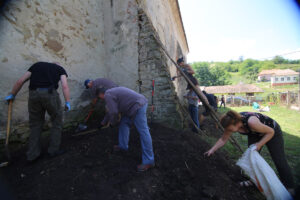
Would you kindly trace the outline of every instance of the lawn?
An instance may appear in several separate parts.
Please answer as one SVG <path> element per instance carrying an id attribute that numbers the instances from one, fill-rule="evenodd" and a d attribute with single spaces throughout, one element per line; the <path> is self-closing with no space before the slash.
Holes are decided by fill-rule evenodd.
<path id="1" fill-rule="evenodd" d="M 262 113 L 269 116 L 274 119 L 280 124 L 283 134 L 285 145 L 285 151 L 289 164 L 292 169 L 294 173 L 296 178 L 296 182 L 300 185 L 300 112 L 288 109 L 282 106 L 272 106 L 271 111 L 267 113 Z M 247 137 L 236 133 L 234 136 L 238 141 L 243 148 L 243 149 L 247 149 Z M 275 168 L 268 151 L 265 146 L 262 151 L 262 155 L 275 170 Z M 242 107 L 232 107 L 232 109 L 238 112 L 247 111 L 255 111 L 251 108 L 253 107 L 246 106 Z M 235 159 L 239 156 L 233 148 L 232 145 L 227 144 L 224 148 L 228 151 L 232 153 L 231 154 Z M 229 109 L 221 109 L 220 112 L 225 112 Z"/>
<path id="2" fill-rule="evenodd" d="M 242 83 L 246 84 L 251 83 L 251 81 L 247 79 L 238 72 L 230 72 L 231 77 L 230 80 L 232 85 L 234 85 Z"/>
<path id="3" fill-rule="evenodd" d="M 299 87 L 298 84 L 289 85 L 285 85 L 273 87 L 271 87 L 270 82 L 259 82 L 257 83 L 253 83 L 257 86 L 264 90 L 265 93 L 280 92 L 294 91 L 298 91 Z"/>

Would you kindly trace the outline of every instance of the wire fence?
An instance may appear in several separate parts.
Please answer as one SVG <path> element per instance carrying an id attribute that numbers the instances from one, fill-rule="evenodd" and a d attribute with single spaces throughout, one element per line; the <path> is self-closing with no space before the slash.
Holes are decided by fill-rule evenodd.
<path id="1" fill-rule="evenodd" d="M 259 104 L 276 105 L 281 105 L 289 107 L 296 109 L 299 108 L 300 105 L 299 92 L 295 91 L 288 91 L 286 92 L 276 92 L 267 94 L 262 97 L 258 95 L 256 96 L 234 95 L 229 95 L 225 97 L 226 103 L 226 105 L 237 107 L 235 106 L 252 106 L 255 101 Z M 218 97 L 219 101 L 222 97 Z"/>

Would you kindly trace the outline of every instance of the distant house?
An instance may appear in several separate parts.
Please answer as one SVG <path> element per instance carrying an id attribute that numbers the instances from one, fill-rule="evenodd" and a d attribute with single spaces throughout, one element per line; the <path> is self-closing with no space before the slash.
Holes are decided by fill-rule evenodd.
<path id="1" fill-rule="evenodd" d="M 271 85 L 274 86 L 280 85 L 295 84 L 297 83 L 297 78 L 299 74 L 300 73 L 293 71 L 295 70 L 287 69 L 273 69 L 269 70 L 262 70 L 258 75 L 258 81 L 271 81 Z"/>
<path id="2" fill-rule="evenodd" d="M 279 71 L 281 71 L 281 69 L 273 69 L 269 70 L 262 70 L 258 75 L 258 81 L 271 81 L 271 78 L 273 74 Z"/>
<path id="3" fill-rule="evenodd" d="M 286 69 L 288 70 L 285 70 L 279 71 L 272 75 L 271 80 L 271 84 L 272 86 L 287 85 L 292 84 L 296 84 L 298 83 L 298 79 L 299 73 L 292 70 Z"/>
<path id="4" fill-rule="evenodd" d="M 201 87 L 201 89 L 207 91 L 205 92 L 217 95 L 218 94 L 233 95 L 233 96 L 237 94 L 246 94 L 246 96 L 254 96 L 255 93 L 263 93 L 264 91 L 260 88 L 255 85 L 249 84 L 240 84 L 236 85 L 231 85 L 217 86 Z"/>

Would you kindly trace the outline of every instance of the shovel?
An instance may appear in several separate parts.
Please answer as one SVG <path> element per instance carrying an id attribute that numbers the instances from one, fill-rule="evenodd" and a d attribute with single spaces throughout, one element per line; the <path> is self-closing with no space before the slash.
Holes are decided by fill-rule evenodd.
<path id="1" fill-rule="evenodd" d="M 94 110 L 92 110 L 94 109 L 90 110 L 86 118 L 85 117 L 84 123 L 80 123 L 75 131 L 76 133 L 81 132 L 87 130 L 88 126 L 86 124 L 92 114 Z"/>
<path id="2" fill-rule="evenodd" d="M 11 157 L 10 155 L 9 148 L 9 140 L 10 132 L 11 120 L 12 104 L 13 101 L 11 100 L 9 101 L 8 112 L 7 128 L 6 134 L 5 147 L 5 153 L 8 160 L 9 161 Z M 8 162 L 2 162 L 4 163 L 0 163 L 0 167 L 3 167 L 8 165 Z"/>

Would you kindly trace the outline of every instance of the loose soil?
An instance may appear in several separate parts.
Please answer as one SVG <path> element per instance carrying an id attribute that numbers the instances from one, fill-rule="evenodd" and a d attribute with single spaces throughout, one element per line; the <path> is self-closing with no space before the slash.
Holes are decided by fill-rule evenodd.
<path id="1" fill-rule="evenodd" d="M 136 166 L 140 164 L 141 152 L 139 136 L 135 128 L 131 129 L 129 151 L 125 153 L 115 153 L 112 148 L 117 142 L 117 128 L 109 128 L 82 136 L 72 137 L 73 131 L 63 133 L 62 146 L 67 152 L 59 157 L 51 158 L 45 155 L 34 163 L 28 164 L 25 157 L 26 147 L 12 154 L 14 162 L 9 166 L 1 169 L 0 173 L 17 200 L 101 200 L 114 200 L 118 199 L 127 200 L 139 199 L 144 200 L 153 199 L 157 200 L 168 199 L 176 200 L 193 199 L 211 199 L 215 200 L 228 199 L 234 200 L 249 199 L 253 200 L 262 197 L 255 188 L 242 188 L 238 185 L 239 181 L 244 180 L 241 176 L 240 169 L 233 164 L 224 153 L 217 153 L 211 158 L 204 157 L 203 153 L 209 149 L 209 145 L 201 139 L 201 137 L 193 133 L 180 131 L 164 127 L 158 124 L 154 124 L 149 128 L 152 136 L 156 163 L 156 167 L 146 172 L 140 173 L 136 172 Z M 42 149 L 46 152 L 47 143 L 45 139 Z"/>

